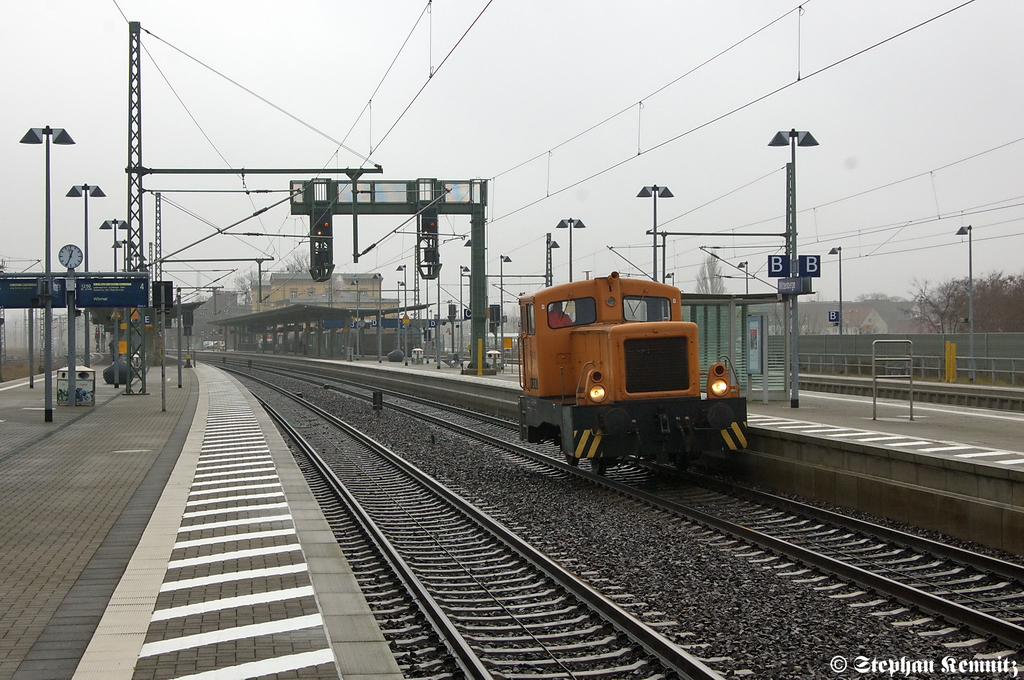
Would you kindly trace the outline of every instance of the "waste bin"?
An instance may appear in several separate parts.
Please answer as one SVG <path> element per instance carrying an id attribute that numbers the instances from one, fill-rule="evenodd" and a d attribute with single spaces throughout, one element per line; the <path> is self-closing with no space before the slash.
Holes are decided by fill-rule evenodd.
<path id="1" fill-rule="evenodd" d="M 91 406 L 95 404 L 95 370 L 88 368 L 75 368 L 75 386 L 76 394 L 75 405 L 87 405 Z M 57 405 L 69 405 L 69 373 L 67 369 L 57 370 Z"/>
<path id="2" fill-rule="evenodd" d="M 490 350 L 486 352 L 486 363 L 487 367 L 502 370 L 501 352 L 497 350 Z"/>
<path id="3" fill-rule="evenodd" d="M 423 363 L 424 354 L 424 350 L 421 348 L 412 348 L 411 352 L 414 364 L 419 364 Z"/>
<path id="4" fill-rule="evenodd" d="M 119 359 L 114 365 L 113 363 L 104 370 L 102 375 L 106 384 L 111 385 L 122 385 L 126 383 L 128 375 L 127 364 L 123 359 Z"/>

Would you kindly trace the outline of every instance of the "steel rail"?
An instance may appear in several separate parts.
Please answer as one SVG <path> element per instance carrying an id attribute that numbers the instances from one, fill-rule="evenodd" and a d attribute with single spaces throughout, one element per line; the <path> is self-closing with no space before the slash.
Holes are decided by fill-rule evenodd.
<path id="1" fill-rule="evenodd" d="M 475 680 L 491 680 L 493 676 L 455 626 L 397 550 L 322 458 L 313 446 L 309 444 L 295 428 L 260 396 L 254 395 L 276 424 L 282 428 L 310 460 L 338 498 L 349 510 L 392 567 L 410 594 L 417 602 L 423 614 L 442 638 L 466 676 Z M 312 406 L 307 402 L 287 393 L 282 392 L 306 406 Z"/>
<path id="2" fill-rule="evenodd" d="M 984 572 L 988 572 L 1024 583 L 1024 566 L 1011 562 L 960 548 L 878 524 L 807 504 L 802 502 L 693 473 L 674 471 L 684 479 L 707 488 L 786 510 L 806 517 L 824 521 L 923 552 L 958 562 Z"/>
<path id="3" fill-rule="evenodd" d="M 425 473 L 337 417 L 307 400 L 260 379 L 246 376 L 289 397 L 358 441 L 384 454 L 391 462 L 431 491 L 484 527 L 519 553 L 533 565 L 607 620 L 612 625 L 623 632 L 669 668 L 692 680 L 722 680 L 721 675 L 613 602 L 565 569 L 501 524 Z"/>

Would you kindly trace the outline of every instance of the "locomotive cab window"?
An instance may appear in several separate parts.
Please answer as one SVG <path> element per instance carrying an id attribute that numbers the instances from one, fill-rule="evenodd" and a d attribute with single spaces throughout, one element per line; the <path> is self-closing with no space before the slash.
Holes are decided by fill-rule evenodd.
<path id="1" fill-rule="evenodd" d="M 594 323 L 596 319 L 596 304 L 594 298 L 580 298 L 574 299 L 550 302 L 547 306 L 548 327 L 553 328 L 560 328 Z"/>
<path id="2" fill-rule="evenodd" d="M 535 332 L 535 328 L 534 305 L 531 303 L 523 306 L 523 310 L 521 315 L 522 329 L 523 333 L 527 335 L 533 335 Z"/>
<path id="3" fill-rule="evenodd" d="M 671 307 L 669 298 L 644 296 L 625 296 L 623 302 L 624 320 L 629 321 L 671 321 Z"/>

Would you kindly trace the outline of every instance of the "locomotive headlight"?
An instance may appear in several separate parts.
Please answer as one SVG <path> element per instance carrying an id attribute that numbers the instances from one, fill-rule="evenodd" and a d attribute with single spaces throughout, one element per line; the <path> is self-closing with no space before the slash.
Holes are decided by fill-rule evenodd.
<path id="1" fill-rule="evenodd" d="M 729 389 L 729 383 L 723 379 L 719 378 L 711 381 L 708 387 L 709 392 L 715 396 L 720 397 L 725 395 Z"/>
<path id="2" fill-rule="evenodd" d="M 590 400 L 595 402 L 599 402 L 603 401 L 606 397 L 606 392 L 605 388 L 601 385 L 595 385 L 590 388 L 589 392 L 589 396 Z"/>

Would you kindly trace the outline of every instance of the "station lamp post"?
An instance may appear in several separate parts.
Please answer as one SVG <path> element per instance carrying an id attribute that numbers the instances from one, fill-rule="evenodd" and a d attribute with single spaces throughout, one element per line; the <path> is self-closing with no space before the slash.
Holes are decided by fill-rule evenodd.
<path id="1" fill-rule="evenodd" d="M 88 200 L 90 196 L 97 198 L 107 197 L 100 187 L 86 184 L 73 186 L 65 197 L 82 197 L 84 201 L 84 272 L 89 272 L 89 225 Z M 84 314 L 84 366 L 91 367 L 91 342 L 89 314 Z"/>
<path id="2" fill-rule="evenodd" d="M 791 161 L 787 165 L 786 210 L 786 250 L 790 265 L 790 278 L 799 278 L 797 254 L 796 193 L 796 146 L 815 146 L 819 145 L 809 131 L 778 131 L 768 145 L 775 147 L 788 145 L 791 149 Z M 790 299 L 791 325 L 791 408 L 799 408 L 799 333 L 798 294 L 791 294 Z"/>
<path id="3" fill-rule="evenodd" d="M 113 263 L 112 264 L 114 272 L 118 271 L 117 264 L 117 251 L 120 247 L 120 243 L 117 237 L 117 230 L 128 230 L 128 223 L 122 220 L 108 220 L 101 223 L 100 230 L 112 230 Z"/>
<path id="4" fill-rule="evenodd" d="M 568 218 L 560 221 L 555 227 L 559 229 L 567 229 L 569 237 L 568 254 L 568 281 L 573 282 L 573 248 L 572 244 L 573 240 L 572 235 L 573 229 L 580 228 L 585 228 L 584 224 L 581 220 L 577 220 L 572 218 Z"/>
<path id="5" fill-rule="evenodd" d="M 969 292 L 969 307 L 968 312 L 969 334 L 969 378 L 971 382 L 975 382 L 976 374 L 974 334 L 973 291 L 973 255 L 972 232 L 972 225 L 959 228 L 955 235 L 968 236 Z"/>
<path id="6" fill-rule="evenodd" d="M 500 309 L 498 323 L 500 330 L 499 334 L 501 346 L 498 348 L 504 358 L 504 296 L 503 273 L 503 267 L 504 263 L 513 261 L 506 255 L 499 256 L 499 305 Z"/>
<path id="7" fill-rule="evenodd" d="M 460 266 L 460 284 L 459 307 L 459 351 L 462 352 L 465 348 L 463 333 L 463 324 L 466 319 L 463 298 L 463 283 L 466 278 L 471 278 L 471 269 L 466 266 Z"/>
<path id="8" fill-rule="evenodd" d="M 47 127 L 43 128 L 32 128 L 21 138 L 20 143 L 27 144 L 45 144 L 45 253 L 44 266 L 46 285 L 44 308 L 44 370 L 45 376 L 44 403 L 44 422 L 53 422 L 52 365 L 52 303 L 51 294 L 52 290 L 51 265 L 51 208 L 50 151 L 51 137 L 53 144 L 64 145 L 74 145 L 74 141 L 64 129 Z"/>
<path id="9" fill-rule="evenodd" d="M 407 342 L 403 342 L 403 336 L 406 341 L 408 335 L 406 325 L 403 320 L 408 314 L 408 299 L 407 276 L 407 268 L 405 264 L 397 266 L 396 271 L 401 271 L 403 274 L 403 280 L 397 284 L 404 289 L 404 310 L 402 315 L 399 319 L 399 343 L 402 347 L 406 356 L 408 356 L 407 346 Z"/>
<path id="10" fill-rule="evenodd" d="M 113 322 L 114 322 L 114 348 L 112 354 L 112 361 L 114 377 L 114 386 L 117 387 L 119 383 L 120 370 L 119 366 L 120 358 L 120 325 L 119 310 L 115 310 Z M 113 239 L 113 271 L 117 273 L 117 251 L 121 245 L 117 237 L 117 230 L 128 230 L 129 226 L 124 220 L 108 220 L 101 223 L 100 230 L 111 230 Z M 127 260 L 127 253 L 124 259 Z"/>
<path id="11" fill-rule="evenodd" d="M 843 305 L 842 278 L 842 246 L 832 247 L 828 254 L 838 256 L 838 292 L 839 300 L 838 304 L 839 308 L 838 312 L 839 318 L 839 354 L 843 356 L 843 336 L 844 328 Z"/>
<path id="12" fill-rule="evenodd" d="M 560 247 L 556 241 L 552 240 L 551 233 L 546 233 L 546 241 L 545 260 L 546 264 L 545 269 L 545 287 L 551 287 L 553 283 L 552 252 L 551 251 Z"/>
<path id="13" fill-rule="evenodd" d="M 736 266 L 744 271 L 745 289 L 745 294 L 749 296 L 749 261 L 740 262 L 740 263 Z"/>
<path id="14" fill-rule="evenodd" d="M 636 197 L 642 198 L 653 197 L 653 222 L 652 229 L 653 251 L 652 280 L 658 281 L 657 251 L 658 247 L 657 240 L 658 235 L 657 230 L 657 200 L 659 197 L 666 198 L 671 198 L 675 196 L 667 187 L 655 185 L 643 187 Z"/>

